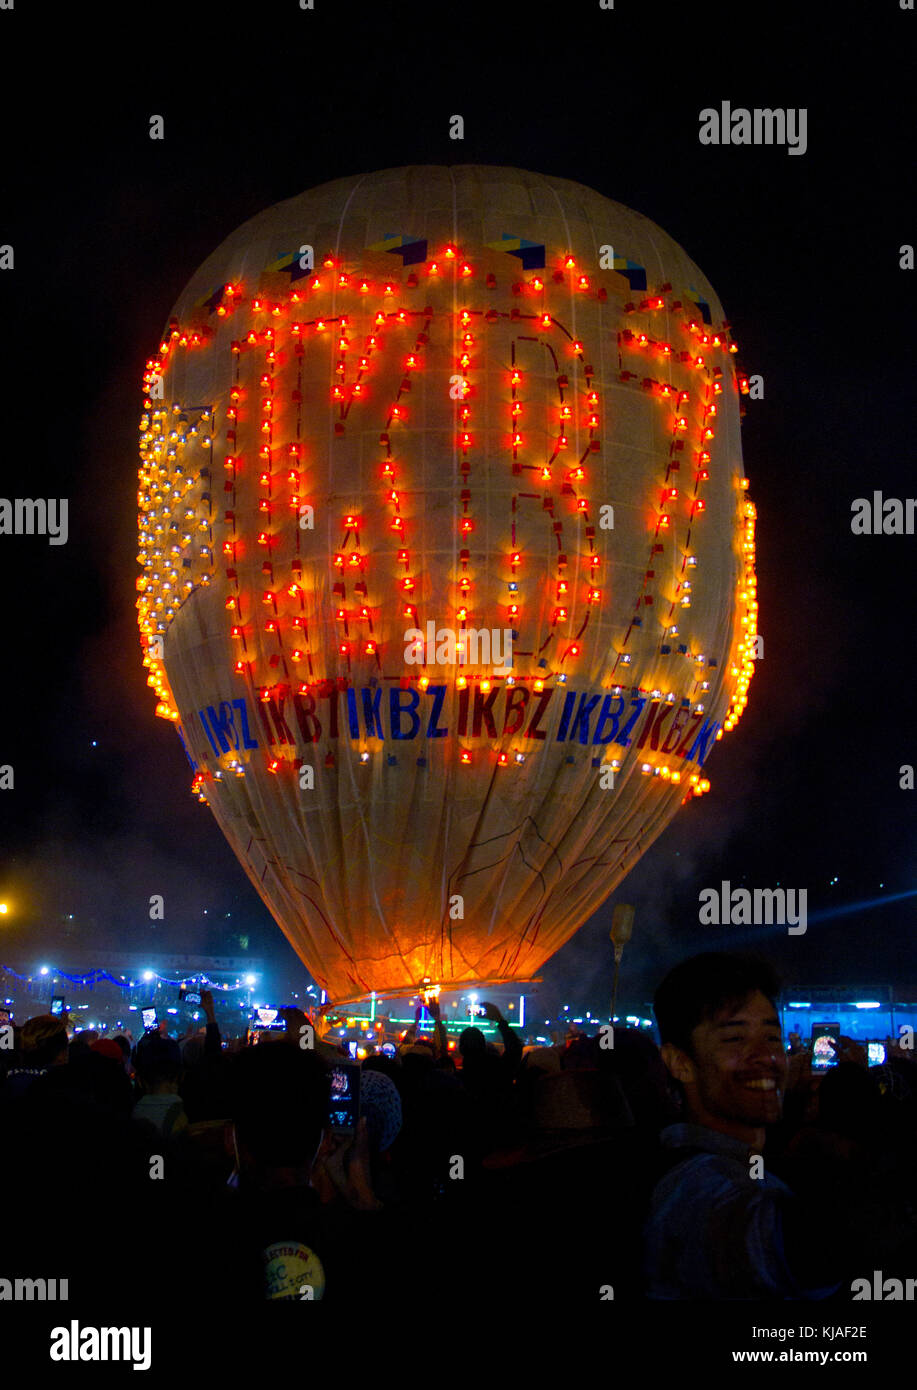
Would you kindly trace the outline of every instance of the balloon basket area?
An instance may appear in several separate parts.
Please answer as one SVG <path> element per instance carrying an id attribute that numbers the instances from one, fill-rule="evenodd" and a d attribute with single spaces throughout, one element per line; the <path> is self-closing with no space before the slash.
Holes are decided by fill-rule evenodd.
<path id="1" fill-rule="evenodd" d="M 527 980 L 492 980 L 439 984 L 428 979 L 414 987 L 382 993 L 373 992 L 341 1001 L 326 1001 L 317 1011 L 321 1036 L 331 1041 L 355 1044 L 354 1053 L 370 1044 L 377 1046 L 382 1042 L 403 1043 L 411 1032 L 418 1036 L 435 1034 L 437 1012 L 450 1040 L 468 1026 L 478 1026 L 487 1034 L 498 1034 L 500 1019 L 519 1030 L 526 1030 L 526 1009 L 532 1005 L 541 977 Z"/>

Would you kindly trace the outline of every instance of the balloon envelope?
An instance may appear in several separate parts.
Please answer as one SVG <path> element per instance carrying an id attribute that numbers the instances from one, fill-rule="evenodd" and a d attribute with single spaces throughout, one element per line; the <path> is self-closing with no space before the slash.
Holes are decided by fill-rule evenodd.
<path id="1" fill-rule="evenodd" d="M 426 977 L 441 985 L 528 980 L 604 901 L 685 801 L 707 789 L 701 768 L 713 744 L 742 715 L 755 652 L 754 512 L 742 472 L 735 348 L 713 287 L 677 244 L 649 220 L 578 184 L 513 168 L 410 167 L 337 180 L 266 210 L 233 233 L 191 279 L 146 370 L 141 428 L 139 625 L 158 712 L 177 724 L 203 798 L 289 941 L 334 1002 L 415 989 Z"/>

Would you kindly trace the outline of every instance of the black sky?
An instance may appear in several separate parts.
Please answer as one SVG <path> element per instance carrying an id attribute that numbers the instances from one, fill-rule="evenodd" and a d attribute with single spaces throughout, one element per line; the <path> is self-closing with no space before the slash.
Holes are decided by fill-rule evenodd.
<path id="1" fill-rule="evenodd" d="M 898 767 L 917 761 L 913 726 L 915 537 L 853 537 L 850 502 L 877 489 L 900 499 L 914 493 L 915 273 L 899 270 L 899 246 L 917 239 L 913 177 L 913 14 L 888 5 L 738 7 L 570 4 L 560 7 L 330 5 L 305 13 L 291 0 L 246 8 L 157 4 L 121 30 L 116 9 L 61 15 L 49 53 L 45 14 L 5 12 L 0 101 L 6 135 L 0 242 L 15 245 L 15 271 L 0 274 L 3 495 L 70 498 L 70 542 L 55 548 L 40 537 L 0 537 L 4 662 L 0 762 L 15 767 L 15 790 L 0 792 L 0 890 L 17 908 L 0 930 L 0 965 L 51 956 L 66 969 L 66 950 L 152 945 L 148 895 L 161 891 L 170 907 L 160 940 L 167 949 L 235 949 L 230 930 L 285 964 L 296 963 L 206 810 L 189 796 L 189 768 L 173 731 L 155 717 L 139 654 L 134 608 L 138 386 L 174 301 L 194 269 L 233 228 L 268 205 L 336 177 L 406 164 L 501 163 L 578 180 L 647 215 L 684 246 L 713 282 L 740 343 L 742 368 L 764 375 L 765 399 L 748 403 L 742 444 L 757 514 L 760 627 L 766 644 L 741 725 L 708 759 L 712 794 L 684 810 L 607 905 L 545 969 L 544 1001 L 605 996 L 612 902 L 634 901 L 638 916 L 622 989 L 626 1002 L 646 998 L 668 964 L 734 936 L 697 924 L 698 891 L 711 884 L 807 887 L 810 912 L 912 889 L 916 793 L 899 790 Z M 917 994 L 912 899 L 811 925 L 804 938 L 759 929 L 761 945 L 798 985 L 894 983 Z M 734 105 L 808 108 L 808 151 L 700 146 L 698 111 L 727 99 Z M 165 141 L 147 138 L 151 113 L 165 116 Z M 447 138 L 452 113 L 465 116 L 465 141 Z"/>

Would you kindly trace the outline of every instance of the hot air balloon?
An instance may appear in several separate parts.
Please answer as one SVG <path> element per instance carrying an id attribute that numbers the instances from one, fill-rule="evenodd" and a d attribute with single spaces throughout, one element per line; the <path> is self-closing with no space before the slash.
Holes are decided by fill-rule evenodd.
<path id="1" fill-rule="evenodd" d="M 736 345 L 712 286 L 683 250 L 651 221 L 580 184 L 517 169 L 471 165 L 397 168 L 334 181 L 270 208 L 232 233 L 188 282 L 144 375 L 140 449 L 138 619 L 157 714 L 175 722 L 193 769 L 192 789 L 207 804 L 287 939 L 335 1004 L 419 987 L 527 981 L 605 900 L 683 805 L 710 787 L 701 771 L 711 748 L 743 713 L 755 657 L 754 513 L 741 461 Z"/>

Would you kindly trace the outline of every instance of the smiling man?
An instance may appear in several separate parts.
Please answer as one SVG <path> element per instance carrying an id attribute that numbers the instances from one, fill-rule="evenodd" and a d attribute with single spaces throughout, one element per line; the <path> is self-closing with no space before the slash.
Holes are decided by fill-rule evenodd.
<path id="1" fill-rule="evenodd" d="M 755 958 L 725 953 L 706 953 L 687 960 L 668 973 L 653 999 L 665 1065 L 682 1092 L 685 1120 L 660 1132 L 667 1167 L 654 1188 L 645 1236 L 645 1272 L 648 1297 L 655 1299 L 816 1299 L 831 1296 L 837 1286 L 822 1224 L 813 1213 L 805 1211 L 787 1186 L 765 1169 L 763 1155 L 767 1126 L 780 1119 L 787 1066 L 776 1003 L 780 985 L 771 967 Z"/>

